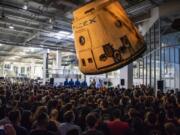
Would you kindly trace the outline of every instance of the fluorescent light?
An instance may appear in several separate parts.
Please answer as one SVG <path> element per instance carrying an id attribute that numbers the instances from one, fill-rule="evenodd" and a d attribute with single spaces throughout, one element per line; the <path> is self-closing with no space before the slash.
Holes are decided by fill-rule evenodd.
<path id="1" fill-rule="evenodd" d="M 47 49 L 47 53 L 50 53 L 50 49 Z"/>
<path id="2" fill-rule="evenodd" d="M 10 25 L 12 26 L 9 26 L 10 29 L 14 29 L 14 26 Z"/>
<path id="3" fill-rule="evenodd" d="M 51 33 L 49 34 L 51 38 L 52 37 L 59 39 L 64 38 L 66 35 L 59 33 Z"/>
<path id="4" fill-rule="evenodd" d="M 17 59 L 22 57 L 19 56 L 14 56 L 12 57 L 11 57 L 8 59 L 15 60 Z"/>
<path id="5" fill-rule="evenodd" d="M 0 45 L 1 46 L 2 46 L 1 42 Z"/>
<path id="6" fill-rule="evenodd" d="M 65 31 L 60 31 L 57 33 L 49 33 L 49 36 L 52 37 L 59 39 L 64 39 L 62 38 L 66 39 L 70 39 L 68 38 L 73 39 L 73 34 L 69 32 Z"/>
<path id="7" fill-rule="evenodd" d="M 72 39 L 74 39 L 74 35 L 72 34 L 70 35 L 68 35 L 67 38 Z"/>
<path id="8" fill-rule="evenodd" d="M 27 10 L 28 8 L 27 4 L 26 6 L 25 4 L 23 7 L 24 10 Z"/>
<path id="9" fill-rule="evenodd" d="M 49 23 L 52 23 L 52 18 L 50 18 L 49 21 Z"/>
<path id="10" fill-rule="evenodd" d="M 58 33 L 60 34 L 69 35 L 70 33 L 71 32 L 63 31 L 59 31 Z"/>
<path id="11" fill-rule="evenodd" d="M 20 55 L 26 55 L 26 53 L 22 51 L 23 52 L 19 52 Z"/>
<path id="12" fill-rule="evenodd" d="M 30 52 L 34 52 L 35 50 L 35 48 L 31 47 L 30 48 Z"/>

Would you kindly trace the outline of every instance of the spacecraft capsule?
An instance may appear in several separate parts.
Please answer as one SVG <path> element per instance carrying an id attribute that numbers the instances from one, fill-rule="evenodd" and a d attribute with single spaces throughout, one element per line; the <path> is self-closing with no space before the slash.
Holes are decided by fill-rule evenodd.
<path id="1" fill-rule="evenodd" d="M 127 14 L 121 5 L 118 0 L 96 0 L 89 2 L 75 10 L 73 13 L 74 18 L 72 26 L 75 39 L 75 47 L 78 60 L 78 64 L 80 69 L 82 73 L 87 74 L 99 74 L 109 72 L 117 69 L 127 65 L 142 55 L 142 53 L 146 50 L 146 46 L 142 36 L 139 33 L 135 26 L 129 18 Z"/>

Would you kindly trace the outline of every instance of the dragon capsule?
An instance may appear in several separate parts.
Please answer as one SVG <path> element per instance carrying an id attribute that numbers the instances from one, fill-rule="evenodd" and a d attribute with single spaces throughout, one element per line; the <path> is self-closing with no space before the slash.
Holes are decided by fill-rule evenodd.
<path id="1" fill-rule="evenodd" d="M 74 18 L 72 26 L 75 39 L 75 47 L 78 60 L 78 64 L 80 69 L 82 73 L 86 74 L 90 74 L 92 75 L 104 73 L 112 71 L 127 65 L 139 57 L 146 50 L 146 46 L 144 41 L 142 37 L 137 30 L 135 26 L 132 22 L 128 17 L 125 11 L 121 5 L 118 0 L 95 0 L 90 2 L 75 10 L 73 13 Z"/>

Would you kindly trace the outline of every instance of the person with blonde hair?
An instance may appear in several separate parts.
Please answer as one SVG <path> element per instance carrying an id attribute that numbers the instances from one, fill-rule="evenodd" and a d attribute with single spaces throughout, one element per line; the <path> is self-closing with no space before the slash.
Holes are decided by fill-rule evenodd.
<path id="1" fill-rule="evenodd" d="M 58 128 L 60 126 L 60 122 L 58 121 L 59 113 L 57 109 L 53 109 L 50 114 L 49 117 L 50 115 L 50 121 L 54 122 Z"/>

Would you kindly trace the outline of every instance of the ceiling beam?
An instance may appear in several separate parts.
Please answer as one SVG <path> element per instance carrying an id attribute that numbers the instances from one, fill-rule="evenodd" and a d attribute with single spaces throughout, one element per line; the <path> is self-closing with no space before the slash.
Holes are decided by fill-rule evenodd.
<path id="1" fill-rule="evenodd" d="M 30 43 L 32 44 L 27 43 L 26 46 L 23 45 L 25 44 L 21 43 L 17 43 L 4 41 L 0 40 L 0 43 L 3 44 L 13 46 L 15 46 L 29 47 L 41 48 L 55 50 L 60 50 L 64 52 L 73 52 L 74 54 L 75 50 L 73 45 L 72 48 L 70 48 L 58 45 L 54 46 L 50 45 L 46 44 L 48 45 L 44 44 L 42 45 L 38 44 L 34 44 Z"/>

